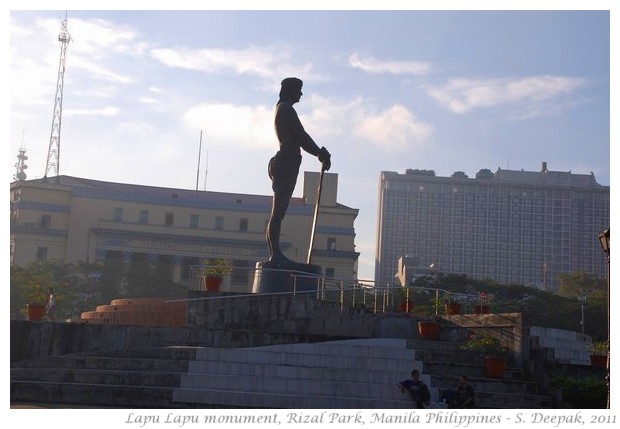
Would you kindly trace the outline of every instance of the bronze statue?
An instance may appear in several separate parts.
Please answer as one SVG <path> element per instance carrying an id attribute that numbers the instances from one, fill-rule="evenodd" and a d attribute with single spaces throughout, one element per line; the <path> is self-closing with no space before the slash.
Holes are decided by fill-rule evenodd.
<path id="1" fill-rule="evenodd" d="M 268 223 L 266 236 L 270 252 L 270 261 L 277 264 L 286 264 L 290 262 L 280 250 L 280 237 L 281 225 L 294 190 L 296 183 L 302 158 L 300 148 L 317 157 L 322 164 L 323 170 L 329 170 L 331 163 L 331 156 L 325 147 L 319 148 L 310 136 L 304 129 L 293 106 L 301 99 L 303 82 L 299 78 L 290 77 L 282 80 L 279 98 L 275 111 L 275 129 L 279 144 L 279 150 L 273 158 L 269 161 L 268 172 L 272 182 L 272 188 L 274 193 L 270 218 Z"/>

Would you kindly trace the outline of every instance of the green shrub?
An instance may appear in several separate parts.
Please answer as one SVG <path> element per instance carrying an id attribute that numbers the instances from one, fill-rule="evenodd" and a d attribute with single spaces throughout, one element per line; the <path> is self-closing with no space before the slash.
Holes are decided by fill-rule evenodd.
<path id="1" fill-rule="evenodd" d="M 607 404 L 608 387 L 605 379 L 598 377 L 591 377 L 579 379 L 560 375 L 554 375 L 551 379 L 551 386 L 562 388 L 563 392 L 563 401 L 572 405 L 573 409 L 602 409 L 606 408 Z"/>

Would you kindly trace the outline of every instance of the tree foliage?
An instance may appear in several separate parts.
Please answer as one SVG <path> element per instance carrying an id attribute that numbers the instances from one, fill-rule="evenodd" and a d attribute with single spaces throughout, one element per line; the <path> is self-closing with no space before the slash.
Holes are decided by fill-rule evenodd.
<path id="1" fill-rule="evenodd" d="M 558 294 L 565 297 L 574 298 L 581 296 L 594 297 L 605 296 L 606 292 L 606 280 L 589 273 L 582 271 L 577 272 L 559 274 L 558 277 L 560 284 Z"/>
<path id="2" fill-rule="evenodd" d="M 25 317 L 25 309 L 27 304 L 35 302 L 45 304 L 50 287 L 54 290 L 58 318 L 78 317 L 83 311 L 92 311 L 99 305 L 110 303 L 114 299 L 129 297 L 185 297 L 187 286 L 173 282 L 172 271 L 172 259 L 157 260 L 153 265 L 146 259 L 142 258 L 126 266 L 120 258 L 111 257 L 105 264 L 87 263 L 82 261 L 75 263 L 67 263 L 60 261 L 36 261 L 23 266 L 12 265 L 10 269 L 10 311 L 12 320 Z"/>
<path id="3" fill-rule="evenodd" d="M 483 292 L 488 296 L 493 296 L 490 306 L 494 312 L 520 312 L 525 314 L 530 325 L 577 331 L 581 331 L 581 303 L 577 298 L 575 291 L 587 290 L 591 291 L 584 306 L 585 334 L 592 336 L 595 340 L 607 338 L 607 308 L 606 281 L 586 273 L 569 273 L 563 276 L 568 286 L 570 280 L 571 288 L 565 286 L 562 294 L 549 292 L 526 286 L 514 284 L 502 285 L 493 280 L 473 280 L 464 275 L 443 274 L 421 277 L 414 281 L 412 289 L 420 288 L 414 297 L 415 308 L 429 308 L 434 305 L 435 296 L 431 293 L 425 292 L 423 288 L 435 288 L 453 293 L 477 295 Z"/>

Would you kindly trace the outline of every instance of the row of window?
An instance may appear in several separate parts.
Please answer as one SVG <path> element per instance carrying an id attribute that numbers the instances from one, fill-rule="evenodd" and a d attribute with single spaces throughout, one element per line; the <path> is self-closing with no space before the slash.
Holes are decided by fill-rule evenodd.
<path id="1" fill-rule="evenodd" d="M 247 232 L 249 229 L 249 218 L 239 218 L 239 232 Z M 139 224 L 149 224 L 149 214 L 148 210 L 140 210 L 139 219 Z M 224 216 L 215 216 L 214 230 L 224 230 Z M 199 216 L 196 214 L 190 214 L 189 223 L 189 228 L 199 228 Z M 174 213 L 170 212 L 166 212 L 164 220 L 164 226 L 174 226 Z M 123 222 L 123 209 L 118 207 L 114 209 L 113 220 L 117 222 Z M 328 237 L 327 240 L 327 250 L 336 250 L 336 238 Z M 265 220 L 263 233 L 267 228 L 268 220 Z"/>
<path id="2" fill-rule="evenodd" d="M 609 208 L 594 209 L 572 208 L 567 207 L 563 208 L 525 207 L 520 208 L 510 207 L 499 207 L 494 205 L 484 206 L 471 204 L 463 205 L 455 205 L 447 207 L 435 207 L 407 205 L 396 203 L 388 203 L 384 205 L 386 214 L 391 216 L 398 215 L 412 216 L 421 215 L 442 215 L 447 217 L 454 216 L 476 217 L 481 218 L 488 218 L 527 217 L 531 219 L 538 218 L 542 219 L 550 216 L 577 217 L 604 217 L 608 212 Z"/>
<path id="3" fill-rule="evenodd" d="M 42 214 L 39 223 L 39 227 L 43 229 L 51 229 L 52 219 L 51 215 Z M 216 216 L 215 219 L 214 230 L 224 230 L 224 216 Z M 249 221 L 246 217 L 239 220 L 239 232 L 247 232 L 249 227 Z M 122 208 L 114 208 L 113 220 L 117 222 L 123 222 L 123 212 Z M 139 217 L 139 224 L 148 224 L 149 218 L 149 212 L 146 210 L 141 210 Z M 335 251 L 337 248 L 337 240 L 333 237 L 327 237 L 327 250 Z M 170 212 L 165 214 L 164 223 L 165 226 L 174 226 L 174 214 Z M 199 224 L 199 219 L 198 215 L 192 214 L 190 218 L 189 228 L 198 228 Z M 45 260 L 45 257 L 41 257 L 37 256 L 38 259 Z M 265 223 L 265 229 L 266 231 L 268 219 Z"/>
<path id="4" fill-rule="evenodd" d="M 437 198 L 473 201 L 508 201 L 508 199 L 523 200 L 529 203 L 553 200 L 560 201 L 574 199 L 584 199 L 587 203 L 592 197 L 592 191 L 588 189 L 584 191 L 563 189 L 540 189 L 522 188 L 513 186 L 501 187 L 456 186 L 451 184 L 421 183 L 412 183 L 384 182 L 385 194 L 402 196 L 415 196 L 419 198 Z"/>
<path id="5" fill-rule="evenodd" d="M 168 226 L 175 226 L 175 215 L 171 211 L 164 214 L 163 225 Z M 138 222 L 141 224 L 149 224 L 149 210 L 140 210 Z M 190 214 L 188 227 L 193 228 L 199 228 L 199 214 Z M 214 223 L 213 228 L 216 230 L 224 230 L 224 216 L 216 216 L 214 219 Z M 113 210 L 113 221 L 118 222 L 123 222 L 123 208 L 118 207 Z M 239 226 L 238 230 L 242 232 L 247 232 L 249 229 L 249 218 L 239 218 Z M 265 221 L 265 229 L 266 227 L 267 221 Z"/>

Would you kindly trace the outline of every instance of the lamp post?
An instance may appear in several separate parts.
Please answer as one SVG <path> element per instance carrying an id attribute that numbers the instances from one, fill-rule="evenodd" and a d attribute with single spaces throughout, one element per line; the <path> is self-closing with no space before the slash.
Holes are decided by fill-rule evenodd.
<path id="1" fill-rule="evenodd" d="M 578 297 L 578 301 L 580 302 L 581 308 L 581 320 L 580 325 L 581 323 L 581 329 L 582 337 L 584 336 L 585 332 L 585 323 L 584 310 L 585 302 L 587 298 L 587 295 L 582 295 Z"/>
<path id="2" fill-rule="evenodd" d="M 610 228 L 608 228 L 598 235 L 598 238 L 601 245 L 603 251 L 606 255 L 607 259 L 607 339 L 609 344 L 610 336 Z M 607 387 L 608 391 L 607 406 L 608 410 L 610 407 L 610 353 L 608 351 L 606 368 L 607 372 L 606 378 L 607 380 Z"/>

